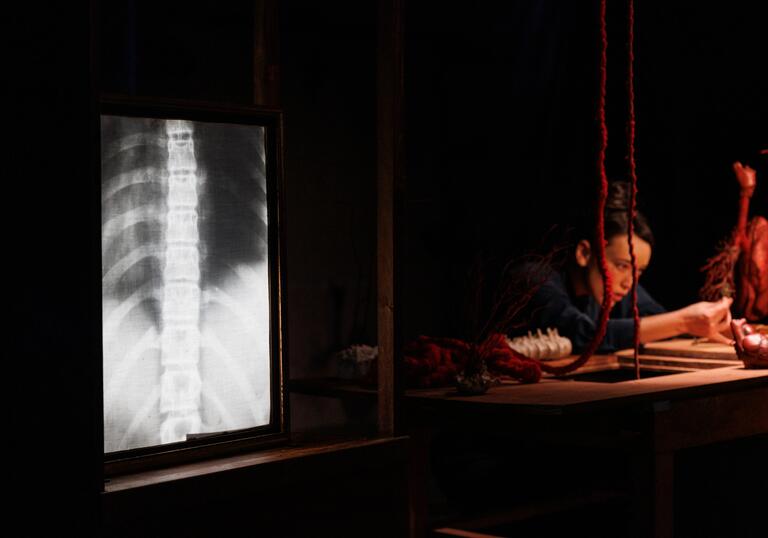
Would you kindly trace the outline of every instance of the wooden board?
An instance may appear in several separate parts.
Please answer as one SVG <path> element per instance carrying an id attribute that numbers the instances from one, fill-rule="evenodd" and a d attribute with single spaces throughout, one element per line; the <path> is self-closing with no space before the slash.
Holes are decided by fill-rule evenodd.
<path id="1" fill-rule="evenodd" d="M 639 359 L 641 368 L 646 368 L 652 370 L 691 371 L 698 370 L 718 368 L 726 366 L 734 366 L 734 361 L 730 358 L 726 359 L 687 357 L 660 354 L 656 355 L 640 354 Z M 620 368 L 634 368 L 634 355 L 630 352 L 618 356 L 618 363 Z"/>
<path id="2" fill-rule="evenodd" d="M 660 349 L 649 354 L 645 351 L 639 355 L 641 368 L 646 368 L 651 370 L 688 371 L 717 368 L 728 366 L 734 366 L 735 353 L 731 356 L 721 352 L 721 358 L 714 358 L 710 355 L 702 356 L 681 356 L 674 353 L 665 353 Z M 615 369 L 634 368 L 633 350 L 625 350 L 613 355 L 595 355 L 583 366 L 573 373 L 576 374 L 583 374 L 591 372 Z M 555 366 L 562 366 L 575 360 L 576 356 L 570 356 L 566 358 L 543 361 Z M 543 377 L 555 377 L 549 374 L 544 374 Z"/>
<path id="3" fill-rule="evenodd" d="M 685 357 L 709 359 L 721 359 L 739 361 L 734 347 L 729 345 L 702 341 L 698 339 L 684 338 L 678 338 L 669 340 L 651 343 L 641 346 L 640 354 L 647 355 L 661 355 L 673 357 Z M 620 351 L 616 354 L 620 357 L 632 356 L 633 352 L 632 349 Z"/>

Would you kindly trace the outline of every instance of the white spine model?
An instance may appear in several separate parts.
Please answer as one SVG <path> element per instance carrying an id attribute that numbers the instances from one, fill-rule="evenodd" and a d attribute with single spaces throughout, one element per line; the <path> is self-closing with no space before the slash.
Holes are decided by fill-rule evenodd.
<path id="1" fill-rule="evenodd" d="M 186 121 L 169 120 L 166 125 L 168 158 L 167 165 L 168 178 L 167 209 L 165 224 L 165 242 L 161 320 L 161 362 L 162 372 L 160 382 L 161 443 L 184 441 L 187 434 L 201 432 L 200 406 L 202 383 L 198 366 L 201 346 L 200 323 L 201 297 L 199 251 L 197 169 L 192 125 Z"/>
<path id="2" fill-rule="evenodd" d="M 545 335 L 542 333 L 541 329 L 537 329 L 537 334 L 533 335 L 529 330 L 528 335 L 506 340 L 510 348 L 523 355 L 531 358 L 542 359 L 553 359 L 566 357 L 572 353 L 572 343 L 568 338 L 560 336 L 557 329 L 548 328 Z"/>

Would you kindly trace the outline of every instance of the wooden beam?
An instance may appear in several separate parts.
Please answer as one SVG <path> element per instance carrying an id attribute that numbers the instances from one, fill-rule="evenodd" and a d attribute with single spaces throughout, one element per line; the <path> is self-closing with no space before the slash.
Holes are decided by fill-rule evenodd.
<path id="1" fill-rule="evenodd" d="M 446 527 L 444 528 L 436 529 L 433 533 L 434 536 L 455 536 L 467 538 L 501 538 L 500 536 L 468 531 Z"/>
<path id="2" fill-rule="evenodd" d="M 280 105 L 279 92 L 279 44 L 277 0 L 263 0 L 254 3 L 254 16 L 253 37 L 254 43 L 253 66 L 253 104 L 262 106 L 275 107 Z"/>
<path id="3" fill-rule="evenodd" d="M 377 180 L 378 188 L 377 221 L 378 337 L 379 355 L 378 364 L 379 432 L 384 435 L 394 435 L 400 430 L 399 409 L 403 391 L 401 369 L 401 357 L 402 341 L 400 317 L 402 313 L 398 299 L 398 279 L 399 224 L 401 211 L 403 186 L 402 170 L 403 160 L 402 104 L 403 96 L 403 25 L 402 16 L 403 0 L 378 0 L 377 94 Z"/>

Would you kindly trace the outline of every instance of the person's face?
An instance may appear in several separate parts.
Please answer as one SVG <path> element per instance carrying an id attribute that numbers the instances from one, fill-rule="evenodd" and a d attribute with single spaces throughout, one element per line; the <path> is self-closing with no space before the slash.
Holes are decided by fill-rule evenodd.
<path id="1" fill-rule="evenodd" d="M 618 302 L 631 291 L 632 281 L 632 270 L 628 238 L 622 235 L 617 235 L 610 238 L 606 247 L 606 261 L 612 284 L 612 304 Z M 603 299 L 603 282 L 598 263 L 597 254 L 592 248 L 590 242 L 582 239 L 576 247 L 576 263 L 586 270 L 585 284 L 589 293 L 600 304 Z M 652 249 L 648 242 L 635 235 L 633 239 L 633 246 L 637 261 L 638 278 L 647 267 L 650 261 Z"/>

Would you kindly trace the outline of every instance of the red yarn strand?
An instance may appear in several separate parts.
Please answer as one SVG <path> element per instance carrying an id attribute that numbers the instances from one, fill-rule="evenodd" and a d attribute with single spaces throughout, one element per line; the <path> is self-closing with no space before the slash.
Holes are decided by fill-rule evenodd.
<path id="1" fill-rule="evenodd" d="M 640 339 L 639 341 L 640 318 L 637 300 L 638 271 L 637 260 L 633 244 L 634 230 L 634 222 L 637 212 L 636 206 L 637 188 L 637 180 L 635 154 L 635 130 L 636 126 L 635 115 L 634 74 L 634 0 L 629 0 L 628 15 L 628 102 L 629 109 L 628 130 L 628 146 L 629 168 L 631 183 L 630 198 L 628 212 L 628 237 L 632 271 L 632 281 L 631 296 L 634 325 L 633 354 L 636 378 L 640 378 L 639 349 Z"/>
<path id="2" fill-rule="evenodd" d="M 606 0 L 600 0 L 600 35 L 601 41 L 598 116 L 600 128 L 600 142 L 598 158 L 598 166 L 600 185 L 596 217 L 596 248 L 599 266 L 603 281 L 603 298 L 596 331 L 593 339 L 581 355 L 570 364 L 556 367 L 541 363 L 541 370 L 556 375 L 563 375 L 573 371 L 584 365 L 594 353 L 604 337 L 606 332 L 608 319 L 612 304 L 612 284 L 605 257 L 606 245 L 604 219 L 604 213 L 608 190 L 608 184 L 605 163 L 608 139 L 608 132 L 606 118 L 607 48 L 608 44 L 606 24 Z"/>

